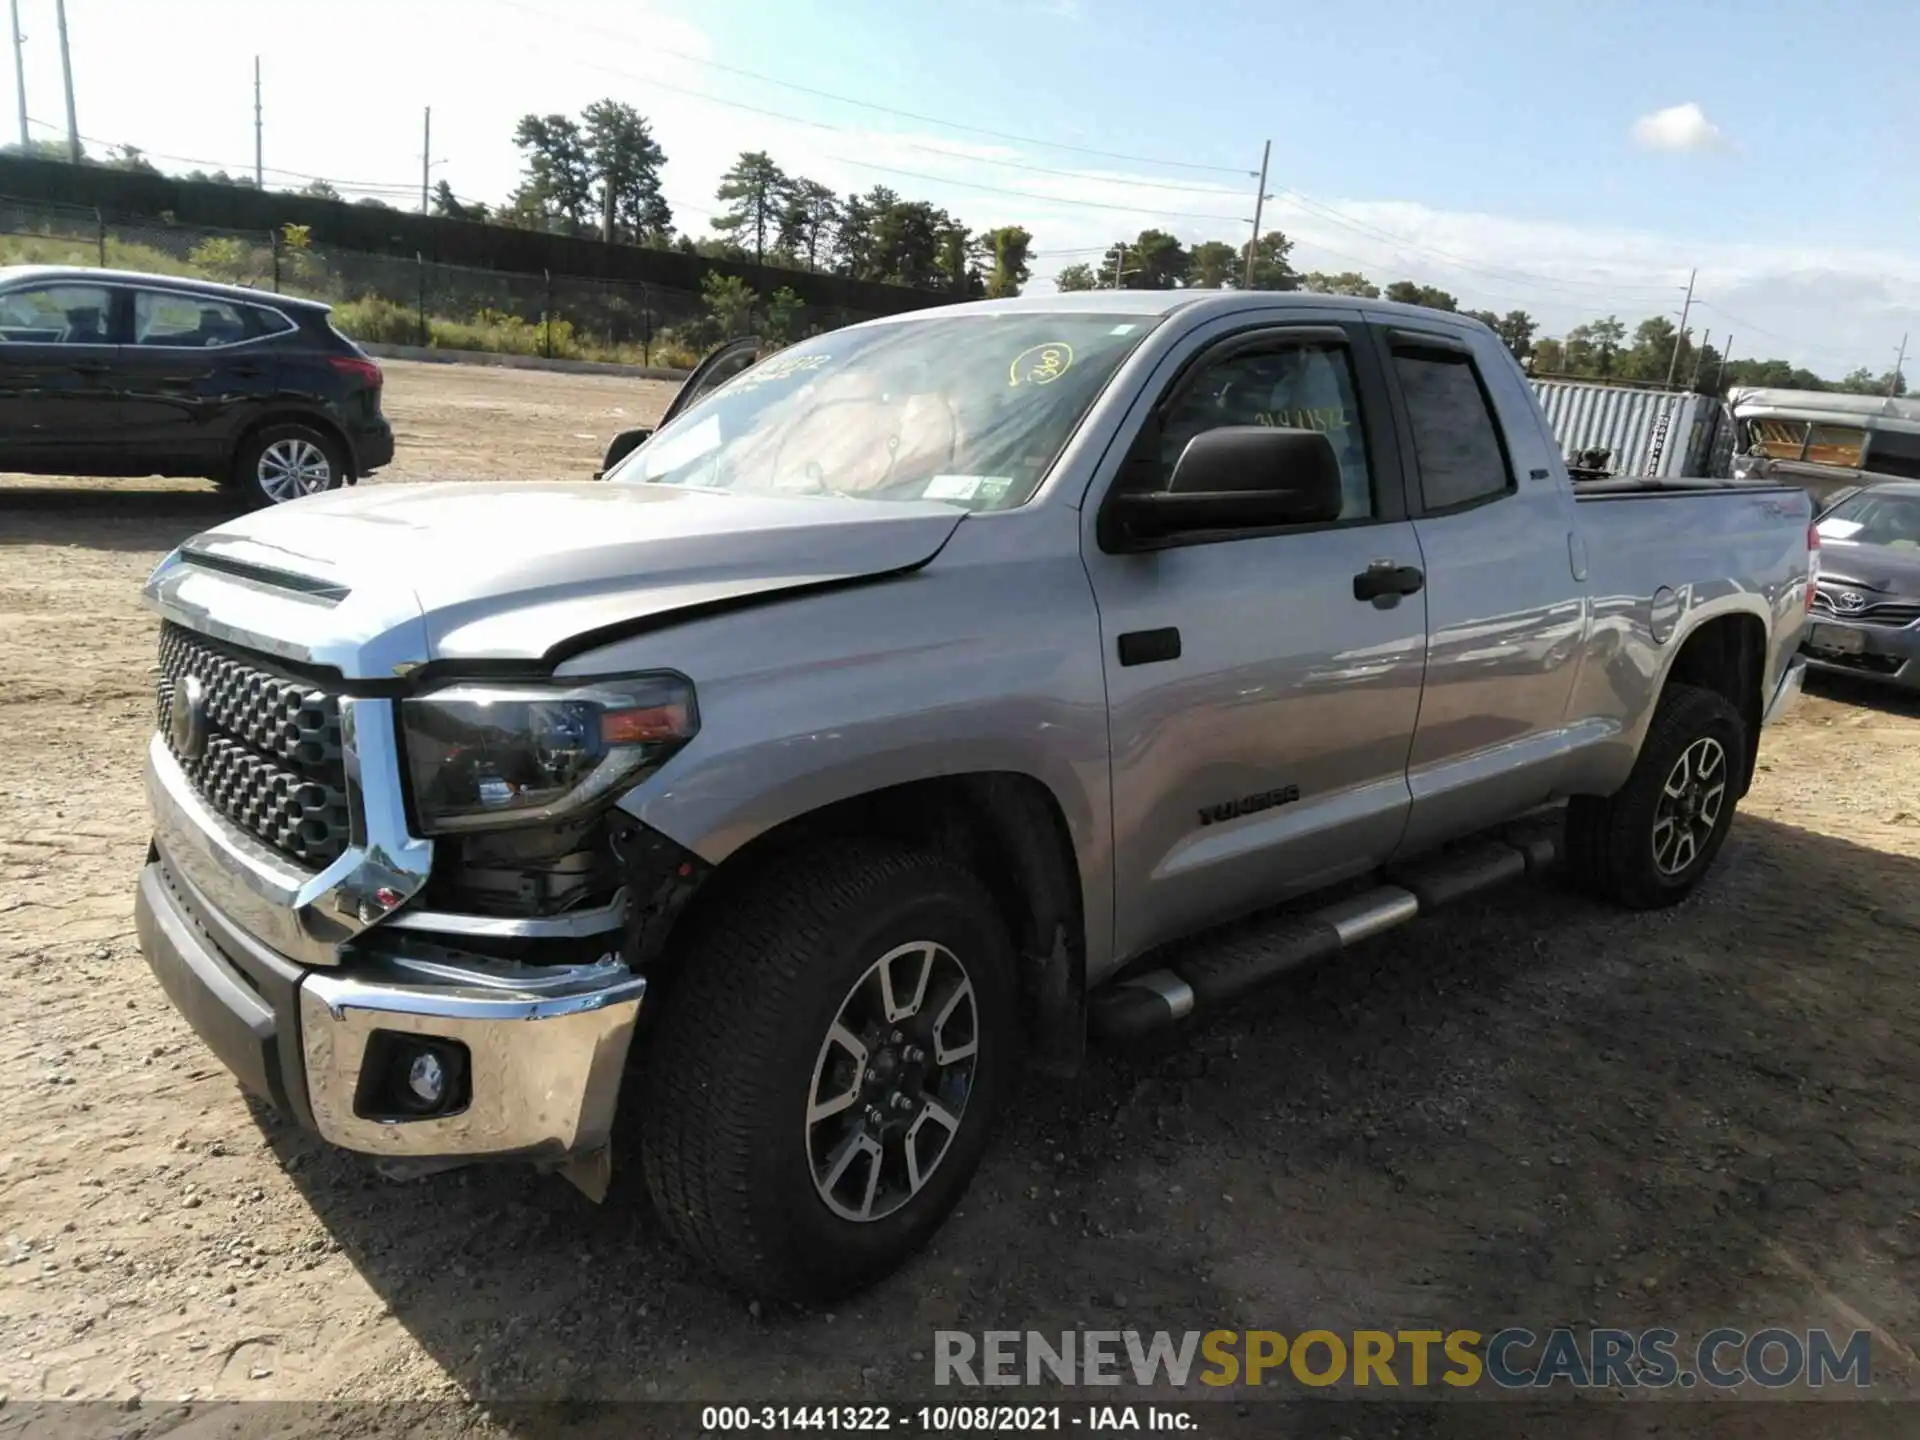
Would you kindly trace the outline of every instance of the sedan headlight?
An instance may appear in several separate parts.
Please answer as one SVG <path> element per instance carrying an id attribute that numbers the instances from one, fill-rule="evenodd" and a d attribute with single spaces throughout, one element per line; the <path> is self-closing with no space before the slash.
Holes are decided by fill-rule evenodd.
<path id="1" fill-rule="evenodd" d="M 401 713 L 414 808 L 421 827 L 428 834 L 539 823 L 585 810 L 626 788 L 658 766 L 697 732 L 693 687 L 679 675 L 655 674 L 595 681 L 574 687 L 558 685 L 463 683 L 402 702 Z"/>

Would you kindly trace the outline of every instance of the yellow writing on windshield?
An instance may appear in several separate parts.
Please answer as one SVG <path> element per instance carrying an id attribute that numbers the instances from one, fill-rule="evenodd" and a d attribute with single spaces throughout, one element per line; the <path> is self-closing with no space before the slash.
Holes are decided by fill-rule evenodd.
<path id="1" fill-rule="evenodd" d="M 1009 384 L 1014 387 L 1023 384 L 1046 385 L 1059 378 L 1073 364 L 1074 354 L 1072 346 L 1063 342 L 1048 342 L 1025 349 L 1015 357 L 1009 369 Z"/>

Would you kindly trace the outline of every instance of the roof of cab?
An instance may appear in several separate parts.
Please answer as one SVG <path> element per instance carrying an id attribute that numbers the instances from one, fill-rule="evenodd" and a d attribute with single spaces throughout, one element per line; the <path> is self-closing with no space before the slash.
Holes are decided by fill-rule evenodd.
<path id="1" fill-rule="evenodd" d="M 182 293 L 254 304 L 269 304 L 279 309 L 326 313 L 332 308 L 325 303 L 242 286 L 223 284 L 194 278 L 81 266 L 20 265 L 0 267 L 0 286 L 22 281 L 57 283 L 138 285 L 146 288 L 171 290 Z"/>
<path id="2" fill-rule="evenodd" d="M 1185 289 L 1167 290 L 1129 290 L 1125 289 L 1051 293 L 929 307 L 895 314 L 870 323 L 891 323 L 936 315 L 1016 313 L 1057 314 L 1085 313 L 1159 316 L 1181 311 L 1208 317 L 1283 307 L 1328 313 L 1329 317 L 1355 315 L 1362 312 L 1377 318 L 1399 319 L 1411 323 L 1443 320 L 1471 328 L 1485 329 L 1481 322 L 1463 314 L 1392 301 L 1298 291 Z"/>

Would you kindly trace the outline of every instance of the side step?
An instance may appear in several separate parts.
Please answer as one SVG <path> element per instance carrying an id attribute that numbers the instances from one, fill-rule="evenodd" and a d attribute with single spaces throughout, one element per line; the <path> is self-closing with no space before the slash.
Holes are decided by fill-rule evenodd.
<path id="1" fill-rule="evenodd" d="M 1092 997 L 1088 1016 L 1094 1033 L 1102 1039 L 1125 1040 L 1146 1034 L 1259 989 L 1278 977 L 1470 895 L 1552 868 L 1561 856 L 1560 827 L 1530 828 L 1387 867 L 1381 885 L 1313 912 L 1281 916 L 1204 939 L 1162 967 L 1117 982 Z"/>

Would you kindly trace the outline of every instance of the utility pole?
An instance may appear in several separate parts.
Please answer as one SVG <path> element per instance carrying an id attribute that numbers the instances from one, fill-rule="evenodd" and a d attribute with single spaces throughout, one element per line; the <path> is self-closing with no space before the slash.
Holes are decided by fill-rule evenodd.
<path id="1" fill-rule="evenodd" d="M 1126 248 L 1123 242 L 1118 242 L 1115 247 L 1114 287 L 1116 291 L 1122 288 L 1123 262 Z"/>
<path id="2" fill-rule="evenodd" d="M 1668 389 L 1673 386 L 1681 346 L 1684 340 L 1691 304 L 1691 299 L 1697 274 L 1696 270 L 1691 270 L 1686 292 L 1686 297 L 1673 350 L 1666 382 Z"/>
<path id="3" fill-rule="evenodd" d="M 257 190 L 264 191 L 263 145 L 262 95 L 260 59 L 257 54 L 254 58 L 255 155 L 256 185 Z"/>
<path id="4" fill-rule="evenodd" d="M 1714 392 L 1716 396 L 1723 395 L 1722 382 L 1727 362 L 1730 357 L 1732 348 L 1732 337 L 1730 333 L 1727 342 L 1721 353 L 1716 371 L 1714 386 Z"/>
<path id="5" fill-rule="evenodd" d="M 1704 358 L 1705 351 L 1710 343 L 1711 333 L 1710 329 L 1704 333 L 1702 343 L 1696 352 L 1694 365 L 1689 382 L 1689 390 L 1697 390 L 1700 373 Z"/>
<path id="6" fill-rule="evenodd" d="M 1903 334 L 1894 370 L 1890 378 L 1887 393 L 1889 398 L 1897 397 L 1900 387 L 1904 363 L 1904 358 L 1909 336 Z"/>
<path id="7" fill-rule="evenodd" d="M 65 5 L 65 0 L 56 0 L 56 15 L 64 82 L 69 154 L 70 161 L 77 165 L 82 159 L 81 143 L 78 135 Z"/>
<path id="8" fill-rule="evenodd" d="M 25 37 L 21 30 L 19 20 L 19 0 L 11 0 L 12 43 L 18 102 L 19 140 L 23 153 L 27 153 L 30 142 L 24 72 L 23 47 Z"/>
<path id="9" fill-rule="evenodd" d="M 421 211 L 423 215 L 429 213 L 429 181 L 431 166 L 431 107 L 427 105 L 424 109 L 423 126 L 422 173 L 421 192 Z"/>
<path id="10" fill-rule="evenodd" d="M 1243 288 L 1253 289 L 1254 266 L 1260 234 L 1271 147 L 1270 139 L 1263 144 L 1263 155 L 1259 175 L 1254 214 L 1252 222 L 1252 236 L 1249 243 L 1244 274 Z"/>

